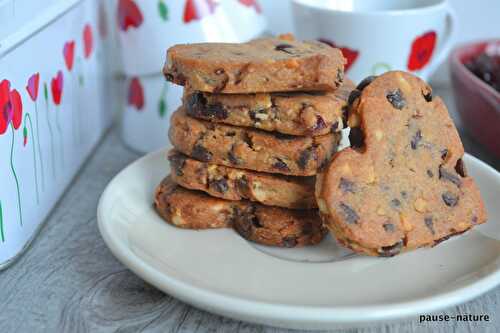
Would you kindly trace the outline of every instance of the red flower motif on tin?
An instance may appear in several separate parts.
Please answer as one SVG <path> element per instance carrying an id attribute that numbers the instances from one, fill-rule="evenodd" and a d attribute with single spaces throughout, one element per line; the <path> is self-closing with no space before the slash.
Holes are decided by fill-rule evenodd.
<path id="1" fill-rule="evenodd" d="M 83 34 L 84 54 L 84 58 L 89 58 L 93 50 L 93 34 L 91 26 L 87 23 L 84 27 Z"/>
<path id="2" fill-rule="evenodd" d="M 39 73 L 35 73 L 28 79 L 28 83 L 26 87 L 26 89 L 29 95 L 33 102 L 37 100 L 39 88 L 39 77 L 40 77 Z"/>
<path id="3" fill-rule="evenodd" d="M 69 72 L 70 71 L 71 71 L 73 67 L 74 59 L 75 41 L 71 40 L 73 41 L 66 42 L 64 45 L 63 49 L 63 53 L 65 64 Z"/>
<path id="4" fill-rule="evenodd" d="M 60 105 L 62 97 L 63 87 L 63 75 L 62 71 L 58 71 L 57 76 L 51 80 L 51 90 L 54 104 L 56 105 Z"/>
<path id="5" fill-rule="evenodd" d="M 139 8 L 136 3 L 132 0 L 119 0 L 118 7 L 118 22 L 119 26 L 122 31 L 127 31 L 131 27 L 138 28 L 142 24 L 143 20 L 143 16 Z"/>
<path id="6" fill-rule="evenodd" d="M 416 37 L 412 44 L 410 54 L 408 60 L 407 66 L 408 70 L 413 71 L 419 70 L 428 64 L 431 58 L 436 44 L 437 36 L 436 32 L 430 31 Z"/>
<path id="7" fill-rule="evenodd" d="M 20 95 L 18 91 L 14 89 L 12 91 L 10 88 L 10 83 L 7 79 L 0 82 L 0 135 L 4 134 L 11 123 L 16 131 L 20 127 L 22 120 L 22 100 Z"/>
<path id="8" fill-rule="evenodd" d="M 131 79 L 128 92 L 128 105 L 135 106 L 135 107 L 139 112 L 144 106 L 144 95 L 143 88 L 141 84 L 139 78 L 135 77 Z"/>
<path id="9" fill-rule="evenodd" d="M 187 23 L 191 22 L 193 20 L 199 20 L 204 17 L 214 13 L 217 3 L 213 0 L 187 0 L 185 5 L 183 19 L 184 22 Z"/>
<path id="10" fill-rule="evenodd" d="M 329 45 L 332 47 L 338 48 L 341 50 L 342 54 L 346 60 L 346 63 L 344 69 L 347 72 L 352 65 L 356 60 L 359 54 L 359 51 L 346 47 L 342 47 L 337 45 L 332 41 L 328 39 L 322 38 L 320 38 L 319 41 Z"/>
<path id="11" fill-rule="evenodd" d="M 253 7 L 257 13 L 261 13 L 261 8 L 257 1 L 255 0 L 238 0 L 240 3 L 248 7 Z"/>

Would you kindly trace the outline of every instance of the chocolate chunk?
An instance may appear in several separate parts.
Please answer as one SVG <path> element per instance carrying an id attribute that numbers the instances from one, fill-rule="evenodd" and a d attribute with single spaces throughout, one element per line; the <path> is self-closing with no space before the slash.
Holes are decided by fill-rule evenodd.
<path id="1" fill-rule="evenodd" d="M 340 85 L 340 83 L 342 83 L 344 79 L 344 74 L 342 70 L 338 69 L 337 70 L 336 78 L 338 82 L 336 82 L 336 86 L 339 87 Z"/>
<path id="2" fill-rule="evenodd" d="M 471 220 L 472 224 L 477 224 L 478 220 L 478 217 L 474 215 L 475 216 L 472 216 Z"/>
<path id="3" fill-rule="evenodd" d="M 459 196 L 451 192 L 448 191 L 442 194 L 442 198 L 444 202 L 447 206 L 453 207 L 457 205 L 459 200 Z"/>
<path id="4" fill-rule="evenodd" d="M 165 77 L 167 81 L 174 82 L 174 76 L 171 74 L 165 74 Z"/>
<path id="5" fill-rule="evenodd" d="M 406 106 L 406 102 L 400 89 L 395 89 L 397 90 L 388 93 L 386 97 L 388 101 L 392 104 L 393 107 L 400 110 L 404 108 Z"/>
<path id="6" fill-rule="evenodd" d="M 391 208 L 396 209 L 400 207 L 401 205 L 401 201 L 399 199 L 395 198 L 390 201 L 390 204 Z"/>
<path id="7" fill-rule="evenodd" d="M 348 104 L 349 106 L 353 104 L 356 99 L 361 95 L 361 93 L 360 91 L 355 89 L 356 90 L 352 90 L 348 98 Z"/>
<path id="8" fill-rule="evenodd" d="M 349 109 L 347 105 L 346 105 L 342 107 L 342 116 L 343 128 L 347 128 L 348 124 L 346 123 L 348 123 L 347 118 L 348 120 L 348 111 Z"/>
<path id="9" fill-rule="evenodd" d="M 257 228 L 261 228 L 263 227 L 261 223 L 260 222 L 260 221 L 257 216 L 253 215 L 252 215 L 249 220 L 253 226 Z"/>
<path id="10" fill-rule="evenodd" d="M 448 153 L 448 149 L 443 149 L 439 152 L 441 152 L 441 159 L 444 161 L 447 157 Z"/>
<path id="11" fill-rule="evenodd" d="M 336 121 L 332 124 L 331 128 L 331 132 L 334 133 L 338 131 L 339 127 L 339 123 L 340 122 Z"/>
<path id="12" fill-rule="evenodd" d="M 283 246 L 287 248 L 292 248 L 296 246 L 297 245 L 297 241 L 296 237 L 292 236 L 288 236 L 283 239 Z"/>
<path id="13" fill-rule="evenodd" d="M 381 247 L 378 251 L 379 256 L 382 257 L 391 257 L 396 255 L 400 253 L 403 247 L 404 242 L 402 241 L 404 240 L 401 240 L 394 244 L 395 245 Z"/>
<path id="14" fill-rule="evenodd" d="M 291 134 L 286 134 L 278 132 L 274 132 L 276 133 L 273 133 L 276 138 L 282 140 L 292 140 L 296 139 L 296 136 L 290 135 Z"/>
<path id="15" fill-rule="evenodd" d="M 235 84 L 236 85 L 240 84 L 243 79 L 248 73 L 249 67 L 250 67 L 250 63 L 248 63 L 246 64 L 236 72 L 234 80 Z"/>
<path id="16" fill-rule="evenodd" d="M 308 235 L 312 234 L 313 228 L 313 227 L 311 223 L 308 223 L 304 224 L 302 228 L 302 232 L 304 235 Z"/>
<path id="17" fill-rule="evenodd" d="M 403 199 L 407 199 L 408 197 L 408 193 L 405 191 L 401 191 L 400 193 L 403 198 Z"/>
<path id="18" fill-rule="evenodd" d="M 207 118 L 214 118 L 219 120 L 223 120 L 227 118 L 228 116 L 228 111 L 224 108 L 222 104 L 218 103 L 214 104 L 211 104 L 207 105 L 205 113 Z"/>
<path id="19" fill-rule="evenodd" d="M 244 175 L 240 178 L 236 179 L 236 185 L 238 189 L 241 193 L 248 193 L 250 189 L 249 186 L 248 181 L 245 175 Z"/>
<path id="20" fill-rule="evenodd" d="M 414 150 L 416 150 L 419 143 L 422 139 L 422 134 L 420 128 L 419 131 L 418 129 L 413 137 L 412 136 L 411 143 L 411 148 Z"/>
<path id="21" fill-rule="evenodd" d="M 249 113 L 249 115 L 252 121 L 257 122 L 260 120 L 256 117 L 257 112 L 254 110 L 250 110 Z"/>
<path id="22" fill-rule="evenodd" d="M 201 92 L 196 92 L 188 96 L 186 103 L 186 110 L 187 114 L 193 117 L 202 117 L 204 116 L 205 108 L 207 101 L 205 97 Z"/>
<path id="23" fill-rule="evenodd" d="M 249 134 L 248 132 L 244 132 L 243 141 L 247 144 L 250 149 L 253 149 L 253 142 L 252 138 Z M 235 148 L 234 147 L 233 145 L 231 149 Z"/>
<path id="24" fill-rule="evenodd" d="M 225 136 L 232 137 L 233 137 L 237 134 L 236 133 L 235 131 L 229 131 L 225 133 Z"/>
<path id="25" fill-rule="evenodd" d="M 209 162 L 212 158 L 212 153 L 210 152 L 204 147 L 200 144 L 196 144 L 193 148 L 191 154 L 192 157 L 198 160 L 205 162 Z"/>
<path id="26" fill-rule="evenodd" d="M 442 179 L 449 181 L 456 185 L 457 187 L 461 187 L 462 183 L 459 177 L 454 174 L 453 174 L 445 169 L 441 166 L 440 165 L 439 172 L 439 178 Z"/>
<path id="27" fill-rule="evenodd" d="M 456 172 L 462 177 L 466 177 L 467 175 L 467 171 L 465 165 L 465 164 L 461 158 L 457 160 L 455 167 Z"/>
<path id="28" fill-rule="evenodd" d="M 424 92 L 422 91 L 423 96 L 424 98 L 427 102 L 431 102 L 433 98 L 432 92 L 430 89 L 428 92 Z"/>
<path id="29" fill-rule="evenodd" d="M 427 173 L 428 177 L 432 178 L 434 176 L 433 172 L 429 169 L 427 169 Z"/>
<path id="30" fill-rule="evenodd" d="M 318 131 L 323 129 L 327 126 L 325 122 L 321 116 L 317 115 L 316 118 L 316 122 L 312 129 L 312 131 Z"/>
<path id="31" fill-rule="evenodd" d="M 288 166 L 282 159 L 275 157 L 276 161 L 277 160 L 273 165 L 273 167 L 279 170 L 286 171 L 290 171 L 289 167 Z"/>
<path id="32" fill-rule="evenodd" d="M 292 52 L 287 49 L 293 48 L 293 46 L 289 44 L 279 44 L 275 46 L 275 50 L 284 52 L 289 54 L 293 54 Z"/>
<path id="33" fill-rule="evenodd" d="M 426 226 L 434 236 L 435 232 L 433 222 L 433 218 L 431 216 L 427 216 L 425 217 L 424 218 L 424 222 Z"/>
<path id="34" fill-rule="evenodd" d="M 349 192 L 351 193 L 355 193 L 355 186 L 353 182 L 343 177 L 340 178 L 339 189 L 340 189 L 345 193 Z"/>
<path id="35" fill-rule="evenodd" d="M 359 217 L 357 213 L 349 206 L 342 202 L 341 202 L 339 206 L 340 206 L 343 215 L 345 220 L 348 224 L 357 224 L 359 220 Z"/>
<path id="36" fill-rule="evenodd" d="M 249 212 L 243 211 L 238 207 L 234 207 L 234 221 L 233 225 L 235 230 L 245 238 L 249 238 L 250 235 L 252 230 L 252 218 L 254 217 L 253 212 L 254 211 Z"/>
<path id="37" fill-rule="evenodd" d="M 241 163 L 241 160 L 235 155 L 234 150 L 234 145 L 233 145 L 228 153 L 228 158 L 229 162 L 233 164 L 233 165 L 237 165 Z"/>
<path id="38" fill-rule="evenodd" d="M 391 233 L 395 231 L 395 227 L 394 224 L 390 223 L 387 223 L 383 224 L 383 227 L 386 232 L 391 232 Z"/>
<path id="39" fill-rule="evenodd" d="M 361 91 L 373 81 L 377 76 L 373 75 L 372 75 L 365 78 L 357 85 L 356 89 L 360 91 Z"/>
<path id="40" fill-rule="evenodd" d="M 220 103 L 212 104 L 207 105 L 207 100 L 201 92 L 197 92 L 190 95 L 187 100 L 186 105 L 186 111 L 188 115 L 199 118 L 200 117 L 205 118 L 222 120 L 228 118 L 228 113 L 226 109 Z"/>
<path id="41" fill-rule="evenodd" d="M 224 193 L 228 191 L 229 187 L 226 179 L 224 178 L 220 178 L 222 179 L 212 180 L 209 182 L 209 186 L 214 188 L 217 191 L 221 193 Z"/>
<path id="42" fill-rule="evenodd" d="M 356 148 L 360 148 L 364 146 L 364 134 L 360 127 L 355 127 L 350 129 L 349 138 L 351 147 Z"/>
<path id="43" fill-rule="evenodd" d="M 316 148 L 315 146 L 311 146 L 301 152 L 297 161 L 297 165 L 298 165 L 300 169 L 304 170 L 306 167 L 310 159 L 317 159 L 316 152 Z"/>
<path id="44" fill-rule="evenodd" d="M 226 72 L 220 74 L 225 76 L 222 79 L 213 90 L 214 93 L 218 93 L 222 91 L 225 87 L 228 81 L 229 81 L 229 77 Z"/>
<path id="45" fill-rule="evenodd" d="M 183 174 L 184 174 L 182 170 L 185 164 L 187 157 L 179 153 L 176 154 L 168 156 L 168 160 L 169 160 L 173 170 L 175 170 L 177 176 L 183 176 Z"/>

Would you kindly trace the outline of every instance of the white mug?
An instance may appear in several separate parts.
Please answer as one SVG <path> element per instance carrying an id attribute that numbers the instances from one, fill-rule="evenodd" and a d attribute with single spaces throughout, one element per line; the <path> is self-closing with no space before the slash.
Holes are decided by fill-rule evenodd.
<path id="1" fill-rule="evenodd" d="M 293 10 L 295 34 L 302 39 L 318 39 L 341 49 L 347 61 L 345 68 L 347 76 L 357 82 L 369 75 L 377 75 L 389 70 L 403 70 L 411 72 L 426 80 L 446 57 L 451 45 L 456 24 L 456 16 L 446 0 L 328 0 L 294 0 L 292 6 Z"/>
<path id="2" fill-rule="evenodd" d="M 170 46 L 177 44 L 200 42 L 243 42 L 256 37 L 263 33 L 266 25 L 265 17 L 257 0 L 174 0 L 115 0 L 118 35 L 120 42 L 124 73 L 129 76 L 159 74 L 165 61 L 166 49 Z"/>

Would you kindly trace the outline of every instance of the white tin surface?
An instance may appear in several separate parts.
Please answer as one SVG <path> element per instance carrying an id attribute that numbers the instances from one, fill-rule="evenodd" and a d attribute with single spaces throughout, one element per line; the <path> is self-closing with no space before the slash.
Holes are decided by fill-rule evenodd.
<path id="1" fill-rule="evenodd" d="M 0 175 L 0 267 L 8 264 L 26 248 L 37 232 L 48 214 L 71 181 L 111 121 L 113 104 L 110 99 L 112 83 L 105 66 L 105 52 L 109 47 L 109 9 L 99 0 L 74 0 L 46 2 L 37 15 L 28 20 L 23 16 L 28 14 L 20 9 L 29 2 L 20 0 L 15 2 L 16 10 L 7 15 L 0 5 L 0 17 L 8 17 L 9 34 L 0 39 L 0 105 Z M 35 7 L 40 2 L 28 1 Z"/>

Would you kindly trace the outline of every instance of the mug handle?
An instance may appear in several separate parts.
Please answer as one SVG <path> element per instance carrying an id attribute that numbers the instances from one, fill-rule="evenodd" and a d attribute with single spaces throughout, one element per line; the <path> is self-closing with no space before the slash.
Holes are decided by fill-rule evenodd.
<path id="1" fill-rule="evenodd" d="M 438 66 L 445 60 L 448 55 L 450 51 L 452 42 L 454 38 L 456 30 L 456 26 L 457 16 L 455 10 L 448 4 L 446 8 L 447 13 L 446 16 L 446 32 L 444 40 L 436 55 L 429 65 L 421 71 L 420 75 L 425 78 L 428 79 L 431 74 L 434 73 Z"/>

